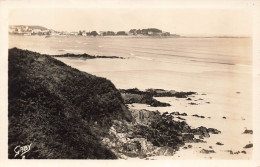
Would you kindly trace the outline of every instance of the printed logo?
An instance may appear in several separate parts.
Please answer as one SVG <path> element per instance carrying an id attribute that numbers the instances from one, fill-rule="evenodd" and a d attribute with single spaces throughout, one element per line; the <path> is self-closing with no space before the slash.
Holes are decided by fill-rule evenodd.
<path id="1" fill-rule="evenodd" d="M 30 145 L 20 146 L 20 145 L 15 147 L 14 150 L 15 154 L 16 152 L 15 157 L 19 155 L 22 156 L 26 153 L 29 152 L 31 147 L 32 143 Z"/>

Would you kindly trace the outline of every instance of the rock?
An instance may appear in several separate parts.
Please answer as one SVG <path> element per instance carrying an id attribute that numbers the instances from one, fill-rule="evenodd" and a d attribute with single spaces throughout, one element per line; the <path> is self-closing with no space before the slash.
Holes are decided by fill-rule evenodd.
<path id="1" fill-rule="evenodd" d="M 216 153 L 215 152 L 214 150 L 210 150 L 203 149 L 199 152 L 201 153 L 206 154 L 212 153 Z"/>
<path id="2" fill-rule="evenodd" d="M 154 111 L 144 110 L 146 109 L 139 110 L 131 109 L 130 111 L 133 118 L 134 118 L 135 122 L 135 123 L 139 123 L 148 125 L 153 121 L 159 119 L 160 116 L 161 118 L 160 112 L 158 111 Z"/>
<path id="3" fill-rule="evenodd" d="M 208 128 L 208 130 L 207 128 L 208 132 L 214 134 L 218 134 L 222 132 L 218 130 L 213 128 Z"/>
<path id="4" fill-rule="evenodd" d="M 231 150 L 226 150 L 226 152 L 230 152 L 228 153 L 233 154 L 233 151 Z"/>
<path id="5" fill-rule="evenodd" d="M 189 143 L 193 142 L 194 136 L 193 134 L 189 133 L 185 134 L 182 134 L 182 138 L 184 142 L 191 142 Z"/>
<path id="6" fill-rule="evenodd" d="M 204 103 L 210 104 L 210 102 L 206 102 Z"/>
<path id="7" fill-rule="evenodd" d="M 211 149 L 213 149 L 213 147 L 211 146 L 208 147 Z"/>
<path id="8" fill-rule="evenodd" d="M 195 135 L 202 135 L 204 137 L 210 137 L 210 136 L 206 127 L 200 126 L 202 127 L 199 127 L 193 130 Z"/>
<path id="9" fill-rule="evenodd" d="M 245 134 L 253 134 L 253 130 L 246 130 L 242 133 Z"/>
<path id="10" fill-rule="evenodd" d="M 200 116 L 196 114 L 195 114 L 191 116 L 202 118 L 206 118 L 204 116 Z"/>
<path id="11" fill-rule="evenodd" d="M 192 148 L 192 145 L 188 145 L 188 148 Z"/>
<path id="12" fill-rule="evenodd" d="M 196 103 L 190 102 L 192 103 L 188 103 L 188 104 L 193 105 L 199 105 Z"/>
<path id="13" fill-rule="evenodd" d="M 203 93 L 200 95 L 208 95 L 204 93 Z"/>
<path id="14" fill-rule="evenodd" d="M 164 116 L 170 113 L 167 112 L 165 112 L 161 115 Z"/>
<path id="15" fill-rule="evenodd" d="M 217 142 L 216 145 L 225 145 L 223 143 L 219 142 Z"/>
<path id="16" fill-rule="evenodd" d="M 175 117 L 181 120 L 186 120 L 186 119 L 179 117 Z"/>
<path id="17" fill-rule="evenodd" d="M 251 144 L 247 144 L 246 146 L 243 147 L 246 148 L 252 148 L 253 146 L 253 144 L 249 143 Z"/>
<path id="18" fill-rule="evenodd" d="M 239 151 L 235 152 L 233 153 L 235 154 L 239 154 L 241 152 Z"/>
<path id="19" fill-rule="evenodd" d="M 170 114 L 170 115 L 174 115 L 187 116 L 187 114 L 185 113 L 173 112 L 171 113 Z"/>
<path id="20" fill-rule="evenodd" d="M 186 100 L 193 100 L 191 98 L 187 98 Z"/>
<path id="21" fill-rule="evenodd" d="M 183 149 L 187 149 L 187 147 L 183 147 Z"/>
<path id="22" fill-rule="evenodd" d="M 147 158 L 147 155 L 145 154 L 140 154 L 138 157 L 138 158 L 143 159 Z"/>
<path id="23" fill-rule="evenodd" d="M 240 94 L 240 92 L 235 92 L 238 94 Z"/>
<path id="24" fill-rule="evenodd" d="M 194 138 L 193 141 L 195 143 L 206 143 L 206 141 L 202 141 L 204 140 Z"/>
<path id="25" fill-rule="evenodd" d="M 246 154 L 247 154 L 247 152 L 243 150 L 243 151 L 240 152 Z"/>
<path id="26" fill-rule="evenodd" d="M 175 152 L 175 150 L 173 148 L 165 146 L 166 147 L 161 147 L 156 151 L 156 155 L 161 156 L 173 156 Z"/>
<path id="27" fill-rule="evenodd" d="M 200 98 L 197 100 L 205 100 L 201 98 Z"/>
<path id="28" fill-rule="evenodd" d="M 221 118 L 226 119 L 226 117 L 224 116 Z"/>
<path id="29" fill-rule="evenodd" d="M 203 139 L 205 138 L 201 135 L 199 135 L 200 140 L 201 139 Z"/>

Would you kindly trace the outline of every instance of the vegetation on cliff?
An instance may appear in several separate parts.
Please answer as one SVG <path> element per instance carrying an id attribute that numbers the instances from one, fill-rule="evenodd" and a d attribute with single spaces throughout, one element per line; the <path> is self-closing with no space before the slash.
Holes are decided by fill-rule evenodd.
<path id="1" fill-rule="evenodd" d="M 31 149 L 26 155 L 26 158 L 49 159 L 47 158 L 60 159 L 64 158 L 71 159 L 84 159 L 88 158 L 95 159 L 99 159 L 116 158 L 116 156 L 108 149 L 103 146 L 100 141 L 100 136 L 105 135 L 112 124 L 112 120 L 121 120 L 132 121 L 132 116 L 125 106 L 119 91 L 115 87 L 109 80 L 91 75 L 72 68 L 57 60 L 48 55 L 44 55 L 34 52 L 14 48 L 9 50 L 8 93 L 8 113 L 9 125 L 8 130 L 9 158 L 15 158 L 14 148 L 19 145 L 23 145 L 32 144 Z"/>

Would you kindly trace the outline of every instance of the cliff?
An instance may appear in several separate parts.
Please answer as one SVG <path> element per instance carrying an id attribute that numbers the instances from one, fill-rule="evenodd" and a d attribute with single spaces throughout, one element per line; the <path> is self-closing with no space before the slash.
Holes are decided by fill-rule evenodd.
<path id="1" fill-rule="evenodd" d="M 34 52 L 14 48 L 9 50 L 8 93 L 8 115 L 9 123 L 8 130 L 9 158 L 15 158 L 14 148 L 19 145 L 27 145 L 32 144 L 30 151 L 25 154 L 26 158 L 45 159 L 51 158 L 56 159 L 84 159 L 88 158 L 93 159 L 107 159 L 116 158 L 113 152 L 103 146 L 101 142 L 101 137 L 107 134 L 112 124 L 112 120 L 127 121 L 132 121 L 132 116 L 125 106 L 119 91 L 115 87 L 109 80 L 85 73 L 70 67 L 48 55 L 44 55 Z"/>

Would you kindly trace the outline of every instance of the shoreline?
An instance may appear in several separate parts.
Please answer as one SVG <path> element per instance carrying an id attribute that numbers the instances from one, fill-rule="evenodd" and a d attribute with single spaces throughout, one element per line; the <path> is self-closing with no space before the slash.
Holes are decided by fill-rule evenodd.
<path id="1" fill-rule="evenodd" d="M 84 36 L 66 35 L 53 35 L 48 37 L 49 38 L 66 38 L 70 37 L 81 38 L 122 38 L 133 38 L 138 39 L 151 38 L 149 39 L 157 38 L 155 39 L 162 38 L 177 38 L 175 39 L 182 38 L 253 38 L 249 36 L 178 36 L 180 37 L 172 36 L 95 36 L 97 37 L 91 36 Z M 32 35 L 14 34 L 10 34 L 8 35 L 14 36 L 18 36 L 35 37 L 41 37 L 45 38 L 46 35 Z"/>

